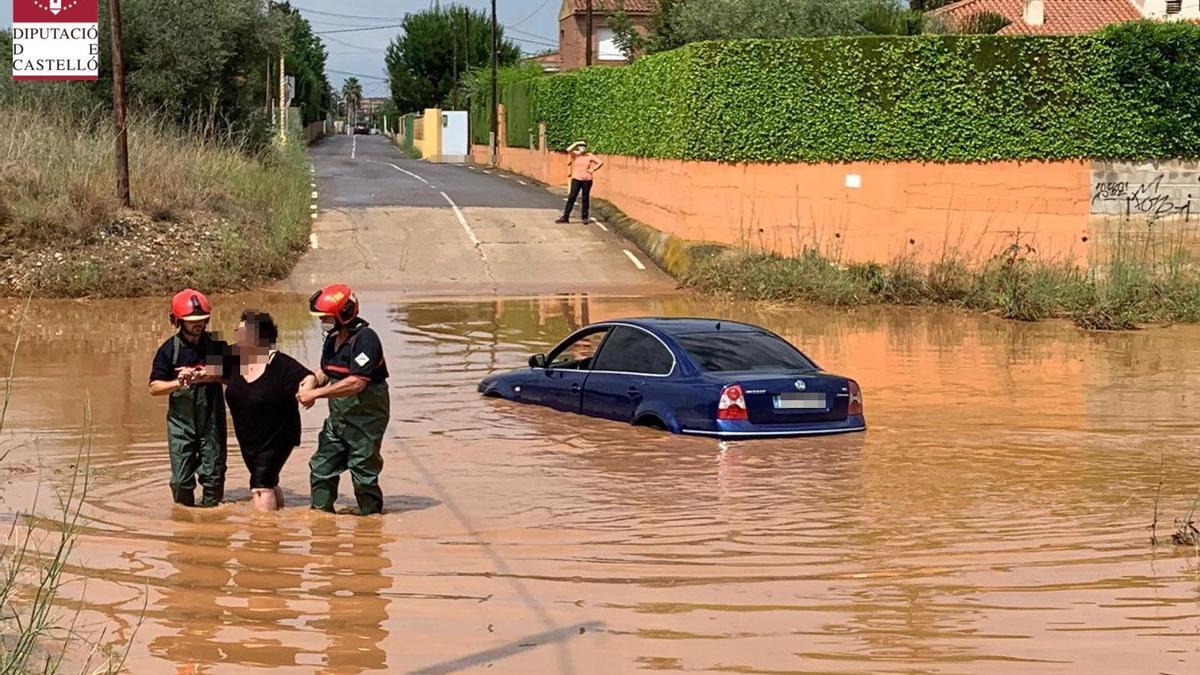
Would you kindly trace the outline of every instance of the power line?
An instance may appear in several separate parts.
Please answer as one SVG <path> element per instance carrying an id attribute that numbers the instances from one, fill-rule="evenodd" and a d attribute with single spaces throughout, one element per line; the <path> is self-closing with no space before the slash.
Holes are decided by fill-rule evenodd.
<path id="1" fill-rule="evenodd" d="M 403 20 L 405 16 L 370 16 L 345 14 L 329 12 L 302 7 L 292 4 L 293 8 L 306 12 L 314 14 L 334 17 L 338 18 L 351 19 L 376 20 Z"/>
<path id="2" fill-rule="evenodd" d="M 514 26 L 520 25 L 528 21 L 538 14 L 549 2 L 551 0 L 544 0 L 531 14 L 509 26 L 505 26 L 511 30 Z"/>
<path id="3" fill-rule="evenodd" d="M 360 50 L 364 53 L 374 53 L 384 48 L 375 48 L 365 47 L 333 38 L 334 37 L 324 36 L 323 39 L 343 46 Z"/>
<path id="4" fill-rule="evenodd" d="M 370 27 L 341 29 L 335 30 L 314 32 L 314 35 L 325 35 L 339 33 L 358 32 L 380 30 L 403 27 L 403 24 L 389 24 L 391 25 L 386 25 Z"/>
<path id="5" fill-rule="evenodd" d="M 388 78 L 359 73 L 328 68 L 325 71 L 337 74 L 382 81 L 385 82 L 391 82 Z"/>
<path id="6" fill-rule="evenodd" d="M 545 36 L 529 32 L 516 29 L 510 26 L 503 26 L 513 33 L 530 37 L 539 40 L 550 42 L 554 42 L 555 38 Z"/>
<path id="7" fill-rule="evenodd" d="M 553 43 L 537 40 L 535 40 L 517 37 L 510 38 L 515 41 L 530 44 L 546 47 L 558 47 L 557 43 Z"/>

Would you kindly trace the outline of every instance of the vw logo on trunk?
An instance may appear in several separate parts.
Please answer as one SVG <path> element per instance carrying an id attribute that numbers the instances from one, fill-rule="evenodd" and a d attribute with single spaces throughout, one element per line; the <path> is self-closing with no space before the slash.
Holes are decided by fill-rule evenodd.
<path id="1" fill-rule="evenodd" d="M 803 380 L 797 380 L 794 384 L 795 388 L 799 391 L 806 391 L 806 385 Z"/>

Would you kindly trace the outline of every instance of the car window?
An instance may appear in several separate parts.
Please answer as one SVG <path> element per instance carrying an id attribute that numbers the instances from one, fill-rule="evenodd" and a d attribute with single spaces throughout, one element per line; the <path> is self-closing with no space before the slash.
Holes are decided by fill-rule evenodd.
<path id="1" fill-rule="evenodd" d="M 796 370 L 800 371 L 815 370 L 815 365 L 788 343 L 770 334 L 755 331 L 751 332 L 715 332 L 674 336 L 680 344 L 690 354 L 701 368 L 708 372 L 768 370 Z"/>
<path id="2" fill-rule="evenodd" d="M 592 366 L 592 370 L 662 375 L 666 375 L 671 372 L 674 362 L 672 355 L 657 338 L 642 330 L 626 326 L 616 326 Z"/>
<path id="3" fill-rule="evenodd" d="M 548 356 L 549 368 L 558 369 L 572 369 L 585 370 L 590 368 L 592 359 L 608 332 L 607 327 L 600 330 L 580 336 L 571 342 L 558 347 Z"/>

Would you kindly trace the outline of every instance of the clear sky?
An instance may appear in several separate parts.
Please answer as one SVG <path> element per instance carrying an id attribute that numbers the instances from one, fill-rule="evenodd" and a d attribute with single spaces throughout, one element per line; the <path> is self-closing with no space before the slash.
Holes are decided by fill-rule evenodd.
<path id="1" fill-rule="evenodd" d="M 358 75 L 366 96 L 385 96 L 388 92 L 384 69 L 384 52 L 391 38 L 398 34 L 399 28 L 386 28 L 378 30 L 344 32 L 321 35 L 329 54 L 327 69 L 329 81 L 338 90 L 348 73 Z M 316 33 L 399 24 L 405 13 L 430 9 L 436 0 L 296 0 L 291 3 L 307 17 Z M 506 26 L 505 34 L 530 54 L 549 48 L 557 48 L 557 17 L 562 0 L 497 0 L 498 22 Z M 443 8 L 455 3 L 490 12 L 490 0 L 456 0 L 441 2 Z M 0 26 L 9 27 L 12 22 L 12 0 L 0 0 Z"/>

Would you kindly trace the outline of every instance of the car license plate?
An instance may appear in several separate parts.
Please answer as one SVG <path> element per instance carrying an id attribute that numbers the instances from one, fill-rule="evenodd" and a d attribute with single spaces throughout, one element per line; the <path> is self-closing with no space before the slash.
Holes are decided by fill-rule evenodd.
<path id="1" fill-rule="evenodd" d="M 788 410 L 803 410 L 826 409 L 826 395 L 823 393 L 786 393 L 774 396 L 773 400 L 775 409 Z"/>

